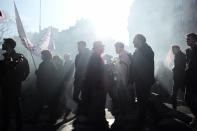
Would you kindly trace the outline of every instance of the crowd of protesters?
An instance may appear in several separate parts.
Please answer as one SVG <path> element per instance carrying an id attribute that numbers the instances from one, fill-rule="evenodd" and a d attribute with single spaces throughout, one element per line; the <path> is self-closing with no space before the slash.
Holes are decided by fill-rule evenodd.
<path id="1" fill-rule="evenodd" d="M 147 42 L 145 36 L 141 34 L 137 34 L 133 40 L 133 44 L 136 49 L 133 54 L 125 50 L 124 43 L 120 42 L 114 43 L 115 52 L 119 55 L 117 60 L 112 60 L 113 56 L 108 55 L 102 56 L 104 52 L 104 45 L 102 41 L 95 41 L 91 50 L 86 47 L 86 41 L 80 41 L 77 43 L 78 53 L 73 63 L 70 53 L 64 54 L 64 61 L 57 55 L 53 56 L 49 50 L 42 50 L 41 55 L 42 61 L 35 72 L 36 78 L 36 89 L 38 93 L 38 98 L 37 107 L 34 111 L 32 118 L 27 121 L 34 124 L 38 123 L 44 106 L 47 105 L 49 117 L 48 122 L 54 125 L 63 113 L 66 119 L 67 114 L 72 112 L 76 115 L 73 121 L 73 131 L 130 131 L 134 130 L 139 131 L 190 130 L 197 128 L 197 82 L 196 78 L 197 70 L 197 34 L 191 33 L 186 35 L 187 44 L 189 47 L 184 54 L 179 45 L 172 45 L 172 51 L 174 55 L 174 66 L 172 70 L 173 74 L 173 89 L 170 101 L 173 106 L 173 109 L 167 107 L 163 103 L 158 94 L 152 94 L 152 87 L 156 82 L 154 75 L 155 66 L 154 59 L 154 52 L 151 47 Z M 10 114 L 14 113 L 16 117 L 16 131 L 22 131 L 24 121 L 22 116 L 21 97 L 21 89 L 22 83 L 27 77 L 29 73 L 29 65 L 27 60 L 24 55 L 15 52 L 16 43 L 12 38 L 5 39 L 1 50 L 5 50 L 4 59 L 0 61 L 0 84 L 2 92 L 2 121 L 1 131 L 8 131 L 9 127 Z M 177 111 L 177 95 L 179 90 L 185 93 L 185 101 L 194 116 L 192 121 L 183 113 Z M 115 120 L 110 127 L 105 115 L 106 107 L 111 112 Z"/>

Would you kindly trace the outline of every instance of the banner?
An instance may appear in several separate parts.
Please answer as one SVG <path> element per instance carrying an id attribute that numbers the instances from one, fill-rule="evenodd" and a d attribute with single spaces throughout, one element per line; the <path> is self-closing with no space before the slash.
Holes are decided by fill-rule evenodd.
<path id="1" fill-rule="evenodd" d="M 52 29 L 51 27 L 48 31 L 38 43 L 39 44 L 37 44 L 33 46 L 29 39 L 27 37 L 21 21 L 17 8 L 15 3 L 14 2 L 15 11 L 16 23 L 19 36 L 23 44 L 27 49 L 31 51 L 31 53 L 37 56 L 40 56 L 42 50 L 51 50 L 51 51 L 55 49 L 55 46 L 53 41 L 51 39 Z"/>
<path id="2" fill-rule="evenodd" d="M 34 55 L 39 56 L 40 56 L 42 50 L 51 50 L 49 49 L 51 38 L 51 29 L 48 30 L 48 31 L 42 38 L 38 43 L 37 45 L 33 46 L 32 51 Z"/>
<path id="3" fill-rule="evenodd" d="M 23 27 L 19 14 L 15 3 L 14 2 L 15 12 L 15 16 L 17 28 L 19 36 L 24 46 L 28 49 L 33 47 L 33 46 L 29 40 L 27 39 L 26 34 Z"/>

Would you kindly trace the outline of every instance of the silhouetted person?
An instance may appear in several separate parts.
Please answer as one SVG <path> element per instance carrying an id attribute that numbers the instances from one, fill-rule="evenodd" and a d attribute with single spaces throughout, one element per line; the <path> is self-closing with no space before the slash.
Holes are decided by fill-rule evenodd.
<path id="1" fill-rule="evenodd" d="M 136 89 L 137 99 L 139 106 L 139 120 L 142 128 L 146 120 L 146 115 L 148 103 L 148 98 L 149 100 L 151 86 L 153 85 L 154 81 L 154 53 L 151 48 L 146 42 L 146 38 L 142 35 L 141 34 L 137 34 L 134 38 L 133 42 L 134 46 L 136 49 L 133 55 L 133 77 L 131 78 L 134 83 Z"/>
<path id="2" fill-rule="evenodd" d="M 178 91 L 181 89 L 184 93 L 184 82 L 185 76 L 186 60 L 186 55 L 181 51 L 179 46 L 177 45 L 173 45 L 172 47 L 172 51 L 175 56 L 174 59 L 174 67 L 172 71 L 173 71 L 173 78 L 174 82 L 173 87 L 172 102 L 174 110 L 175 109 L 177 109 L 177 97 Z"/>
<path id="3" fill-rule="evenodd" d="M 196 120 L 197 114 L 197 82 L 196 76 L 197 74 L 197 44 L 196 46 L 197 40 L 197 34 L 193 33 L 191 33 L 186 35 L 187 45 L 191 48 L 187 50 L 190 50 L 189 56 L 187 56 L 188 62 L 188 69 L 186 71 L 186 85 L 187 83 L 186 92 L 186 97 L 185 95 L 186 102 L 190 108 L 195 117 L 193 122 L 192 125 L 196 127 L 197 127 L 197 118 Z"/>
<path id="4" fill-rule="evenodd" d="M 67 53 L 64 55 L 64 61 L 65 59 L 64 66 L 64 81 L 69 82 L 73 77 L 74 70 L 74 66 L 75 66 L 73 61 L 71 57 L 71 54 Z"/>
<path id="5" fill-rule="evenodd" d="M 56 108 L 57 110 L 56 103 L 57 87 L 59 83 L 58 78 L 58 74 L 56 69 L 52 61 L 52 57 L 51 53 L 47 50 L 43 50 L 41 53 L 41 57 L 43 61 L 40 63 L 39 67 L 36 71 L 37 81 L 37 88 L 39 101 L 38 99 L 38 107 L 36 111 L 35 110 L 35 114 L 33 117 L 33 122 L 37 122 L 39 118 L 44 105 L 46 104 L 48 105 L 49 115 L 49 122 L 54 123 L 56 120 Z"/>
<path id="6" fill-rule="evenodd" d="M 105 65 L 104 63 L 107 78 L 108 82 L 108 87 L 113 87 L 114 82 L 114 78 L 113 71 L 112 71 L 114 64 L 113 66 L 112 59 L 114 57 L 108 54 L 105 54 L 103 57 L 104 61 Z M 110 96 L 108 95 L 107 94 L 106 103 L 106 108 L 110 110 L 111 110 L 112 105 Z"/>
<path id="7" fill-rule="evenodd" d="M 3 109 L 3 127 L 2 131 L 7 131 L 8 129 L 9 119 L 11 112 L 12 114 L 13 111 L 16 116 L 16 130 L 18 131 L 22 131 L 22 127 L 23 123 L 22 121 L 21 92 L 22 81 L 24 81 L 28 75 L 29 73 L 29 65 L 27 60 L 22 54 L 16 53 L 14 49 L 16 45 L 16 43 L 13 39 L 9 38 L 8 39 L 4 39 L 4 42 L 1 49 L 6 51 L 6 53 L 2 55 L 4 55 L 4 60 L 0 61 L 0 75 L 1 79 L 0 83 L 2 87 Z"/>
<path id="8" fill-rule="evenodd" d="M 66 95 L 65 94 L 64 88 L 65 90 L 64 81 L 64 68 L 63 61 L 60 56 L 57 55 L 53 56 L 52 61 L 57 71 L 57 74 L 58 78 L 56 78 L 57 82 L 57 93 L 55 98 L 56 98 L 56 103 L 55 100 L 54 99 L 54 104 L 57 103 L 55 104 L 57 105 L 53 105 L 57 107 L 57 116 L 61 116 L 63 112 L 63 111 L 65 108 L 64 104 L 62 103 L 63 101 L 62 102 L 62 97 Z"/>
<path id="9" fill-rule="evenodd" d="M 52 60 L 55 67 L 59 76 L 59 79 L 62 80 L 64 75 L 64 73 L 63 60 L 59 57 L 61 56 L 56 55 L 52 57 L 54 58 Z"/>
<path id="10" fill-rule="evenodd" d="M 118 62 L 116 65 L 117 74 L 116 75 L 117 80 L 116 81 L 116 86 L 112 87 L 108 87 L 110 88 L 114 88 L 109 90 L 110 91 L 112 90 L 114 92 L 110 92 L 110 95 L 112 98 L 112 106 L 113 104 L 112 113 L 115 118 L 115 122 L 112 124 L 111 129 L 113 131 L 120 131 L 118 130 L 124 131 L 131 130 L 133 129 L 132 124 L 133 124 L 131 120 L 132 118 L 131 117 L 132 107 L 133 109 L 136 108 L 132 105 L 134 102 L 134 97 L 132 93 L 131 88 L 129 84 L 129 77 L 131 61 L 131 54 L 127 52 L 124 48 L 124 44 L 122 42 L 118 42 L 116 43 L 115 44 L 115 48 L 116 52 L 119 56 Z"/>
<path id="11" fill-rule="evenodd" d="M 60 91 L 61 102 L 64 107 L 65 118 L 65 120 L 68 114 L 69 114 L 71 110 L 74 110 L 75 106 L 76 106 L 72 98 L 73 81 L 74 67 L 75 67 L 74 62 L 73 62 L 70 54 L 68 53 L 67 52 L 64 56 L 64 65 L 63 70 L 64 68 L 63 72 L 64 74 L 63 81 L 62 85 L 63 83 L 62 89 Z"/>
<path id="12" fill-rule="evenodd" d="M 158 61 L 156 65 L 157 65 L 158 68 L 155 71 L 155 78 L 156 84 L 154 84 L 151 91 L 155 93 L 159 94 L 159 95 L 163 100 L 164 101 L 169 101 L 170 96 L 171 98 L 172 92 L 172 88 L 168 88 L 171 87 L 173 87 L 173 73 L 170 68 L 166 65 L 165 65 L 164 61 Z"/>
<path id="13" fill-rule="evenodd" d="M 68 99 L 72 98 L 73 81 L 73 75 L 75 66 L 70 54 L 68 53 L 67 52 L 64 56 L 64 61 L 65 59 L 64 66 L 64 83 L 66 90 L 65 88 L 66 92 L 67 98 L 70 98 Z"/>
<path id="14" fill-rule="evenodd" d="M 80 41 L 77 43 L 78 51 L 79 52 L 75 59 L 75 69 L 74 82 L 74 86 L 73 99 L 78 103 L 80 99 L 80 96 L 81 86 L 83 82 L 87 68 L 87 66 L 89 62 L 90 52 L 88 48 L 86 48 L 86 42 L 84 41 Z"/>
<path id="15" fill-rule="evenodd" d="M 105 84 L 106 86 L 104 67 L 104 62 L 101 57 L 101 55 L 104 51 L 104 47 L 101 41 L 96 41 L 95 43 L 94 41 L 93 51 L 91 56 L 89 62 L 86 75 L 85 78 L 81 91 L 81 100 L 78 107 L 78 113 L 77 118 L 73 124 L 74 128 L 73 131 L 85 131 L 83 130 L 90 131 L 107 131 L 108 129 L 108 122 L 106 121 L 105 114 L 105 110 L 106 94 L 107 90 Z"/>

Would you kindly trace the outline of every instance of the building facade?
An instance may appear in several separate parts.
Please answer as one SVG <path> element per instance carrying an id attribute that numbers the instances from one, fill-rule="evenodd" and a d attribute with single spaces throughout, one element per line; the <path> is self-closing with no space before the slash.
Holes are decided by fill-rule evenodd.
<path id="1" fill-rule="evenodd" d="M 161 55 L 165 55 L 169 48 L 171 44 L 178 44 L 185 49 L 186 47 L 185 38 L 185 34 L 193 32 L 197 32 L 197 0 L 135 0 L 132 5 L 130 9 L 130 14 L 128 18 L 128 28 L 130 39 L 131 43 L 132 42 L 134 35 L 138 33 L 144 34 L 152 45 L 153 48 L 159 51 Z"/>

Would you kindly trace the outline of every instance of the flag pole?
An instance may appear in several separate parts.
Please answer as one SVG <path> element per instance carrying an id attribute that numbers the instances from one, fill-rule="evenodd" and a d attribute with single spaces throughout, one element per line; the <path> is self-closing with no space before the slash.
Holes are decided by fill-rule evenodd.
<path id="1" fill-rule="evenodd" d="M 41 0 L 40 1 L 40 12 L 39 25 L 39 34 L 41 31 Z"/>
<path id="2" fill-rule="evenodd" d="M 31 49 L 29 49 L 33 62 L 35 68 L 37 71 L 37 67 L 32 53 Z"/>
<path id="3" fill-rule="evenodd" d="M 36 70 L 37 70 L 37 69 L 34 58 L 33 57 L 32 52 L 28 47 L 29 44 L 28 41 L 27 37 L 22 24 L 20 17 L 18 13 L 18 12 L 15 2 L 14 3 L 15 13 L 17 28 L 19 35 L 20 38 L 23 43 L 23 44 L 30 52 L 33 62 L 34 65 Z"/>

